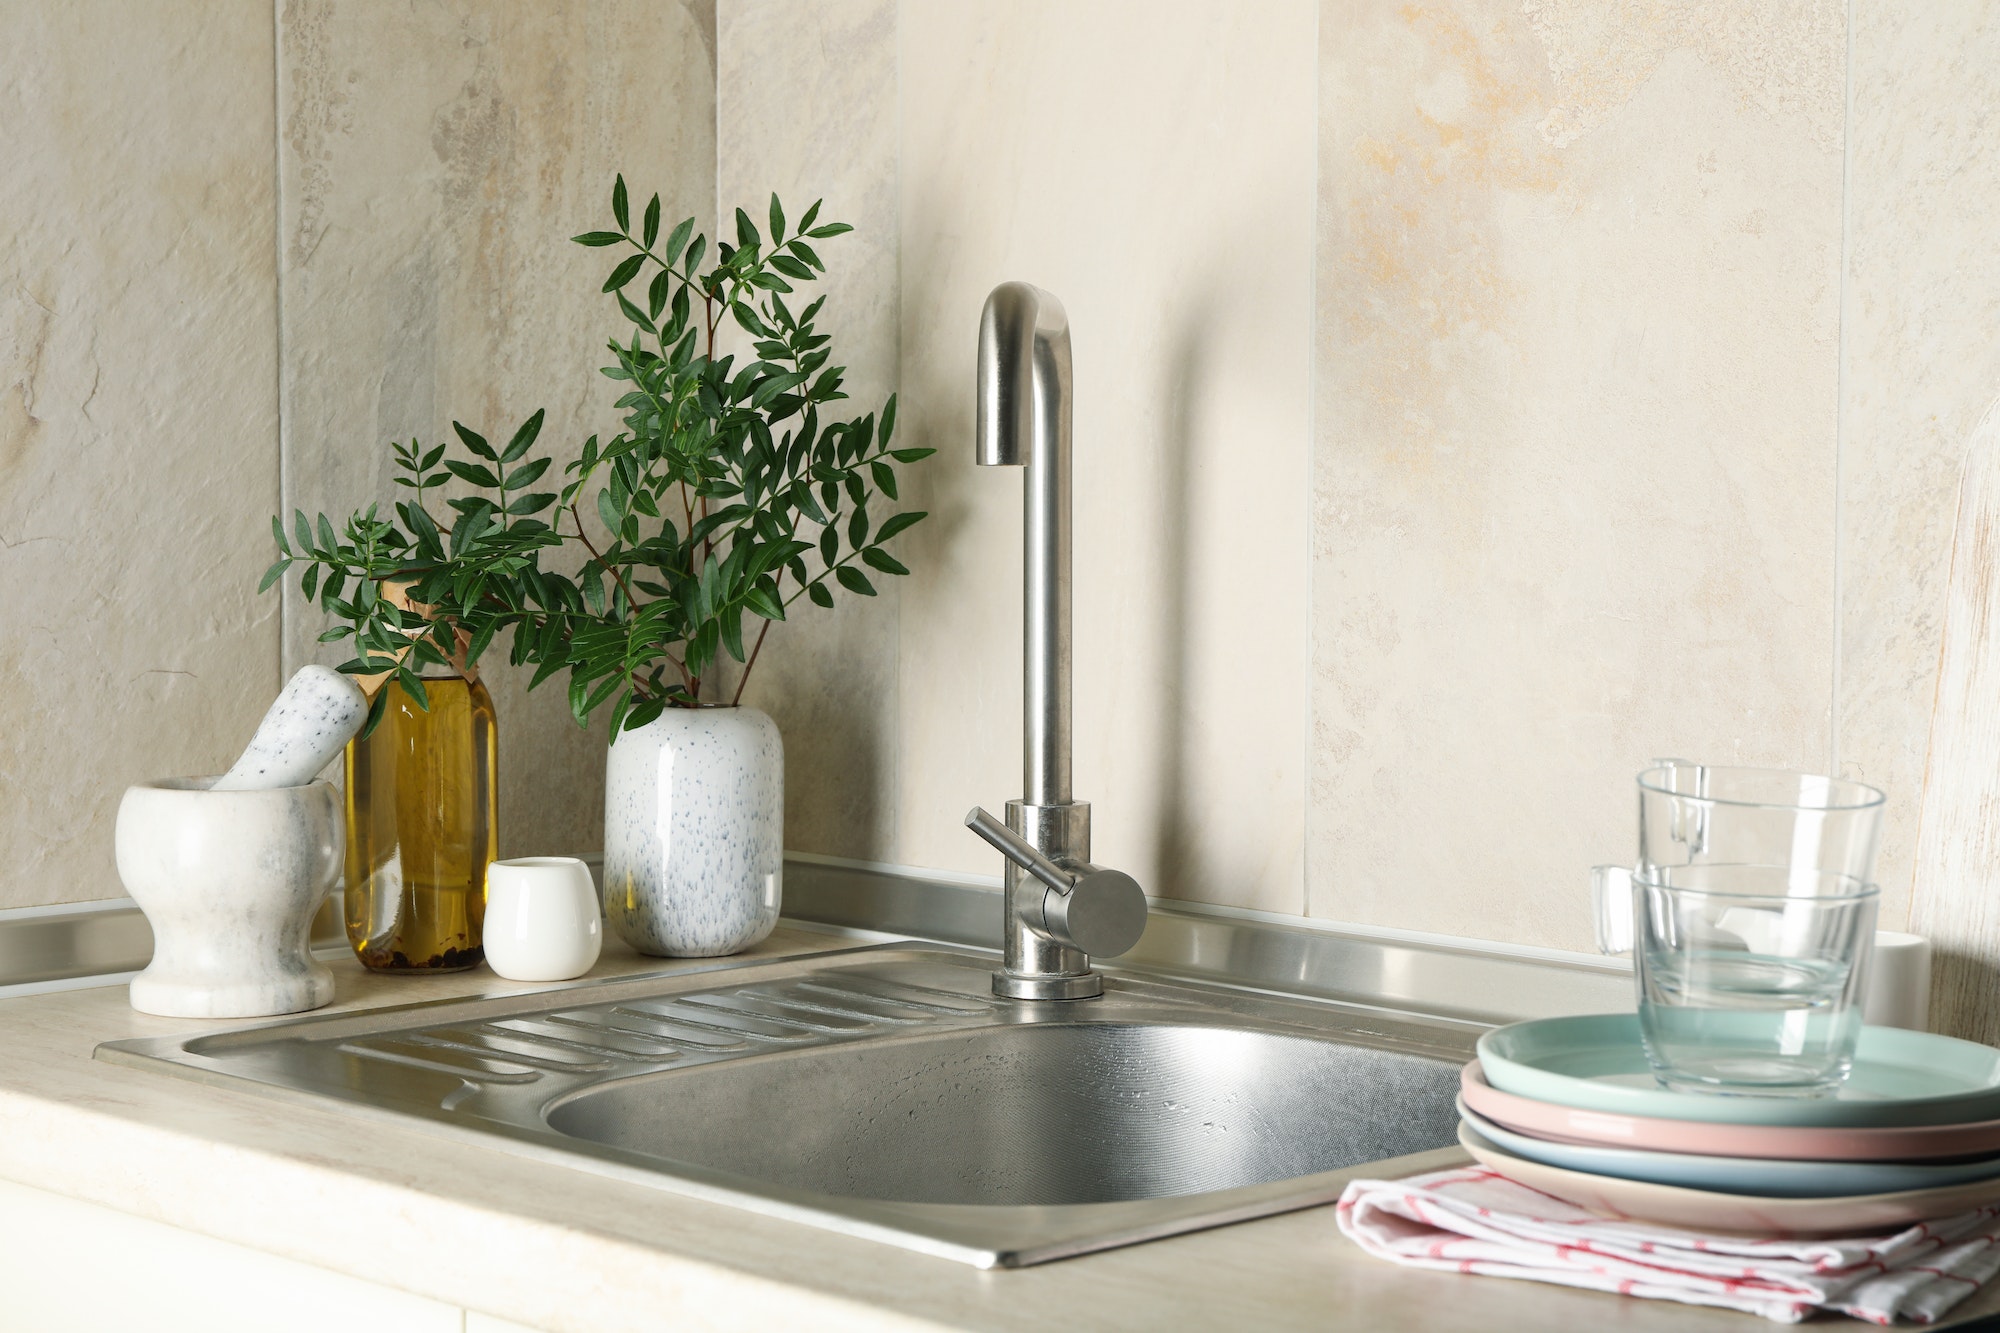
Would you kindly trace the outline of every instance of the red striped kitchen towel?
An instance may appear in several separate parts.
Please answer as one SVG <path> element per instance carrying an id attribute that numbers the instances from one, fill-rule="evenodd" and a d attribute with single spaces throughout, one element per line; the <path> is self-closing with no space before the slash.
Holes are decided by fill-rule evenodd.
<path id="1" fill-rule="evenodd" d="M 1338 1204 L 1339 1229 L 1367 1252 L 1400 1264 L 1448 1271 L 1511 1277 L 1746 1311 L 1780 1322 L 1798 1322 L 1821 1308 L 1877 1323 L 1932 1323 L 2000 1271 L 2000 1206 L 1989 1206 L 1882 1236 L 1831 1239 L 1766 1239 L 1700 1234 L 1666 1226 L 1606 1219 L 1477 1165 L 1392 1181 L 1360 1180 L 1349 1183 Z"/>

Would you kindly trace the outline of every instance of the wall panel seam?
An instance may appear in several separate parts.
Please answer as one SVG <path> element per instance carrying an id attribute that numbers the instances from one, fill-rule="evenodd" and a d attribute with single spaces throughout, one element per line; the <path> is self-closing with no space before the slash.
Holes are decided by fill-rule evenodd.
<path id="1" fill-rule="evenodd" d="M 1313 790 L 1317 679 L 1318 612 L 1315 591 L 1318 438 L 1317 429 L 1321 367 L 1318 352 L 1319 311 L 1317 290 L 1321 256 L 1321 218 L 1323 193 L 1321 137 L 1323 133 L 1321 31 L 1325 18 L 1325 5 L 1314 4 L 1311 173 L 1313 181 L 1307 273 L 1307 370 L 1304 517 L 1307 545 L 1305 555 L 1305 605 L 1308 624 L 1304 642 L 1305 665 L 1304 680 L 1305 723 L 1301 739 L 1302 761 L 1300 776 L 1302 789 L 1300 835 L 1301 915 L 1312 918 L 1315 805 Z"/>
<path id="2" fill-rule="evenodd" d="M 283 65 L 281 0 L 271 0 L 272 99 L 272 207 L 273 243 L 271 276 L 274 293 L 274 347 L 275 437 L 272 443 L 276 453 L 274 512 L 281 520 L 289 487 L 287 436 L 287 399 L 285 379 L 285 295 L 283 250 L 285 232 L 283 174 Z M 282 689 L 289 632 L 288 603 L 283 583 L 277 584 L 277 620 L 273 690 Z"/>
<path id="3" fill-rule="evenodd" d="M 1845 460 L 1848 442 L 1847 377 L 1849 349 L 1849 290 L 1851 239 L 1854 84 L 1854 0 L 1847 0 L 1844 17 L 1843 115 L 1841 140 L 1840 239 L 1838 246 L 1835 428 L 1833 470 L 1832 593 L 1833 602 L 1828 735 L 1828 772 L 1837 775 L 1841 770 L 1841 743 L 1845 596 L 1844 580 Z"/>

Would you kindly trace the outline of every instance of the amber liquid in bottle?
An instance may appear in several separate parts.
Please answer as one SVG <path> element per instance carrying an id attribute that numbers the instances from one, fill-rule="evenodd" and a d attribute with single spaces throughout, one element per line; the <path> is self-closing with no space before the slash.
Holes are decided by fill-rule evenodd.
<path id="1" fill-rule="evenodd" d="M 390 693 L 381 722 L 367 739 L 350 742 L 345 753 L 346 850 L 345 911 L 347 936 L 364 966 L 380 972 L 419 973 L 466 970 L 482 963 L 486 865 L 497 855 L 497 737 L 492 699 L 482 684 L 455 676 L 425 677 L 427 713 L 392 679 L 383 686 Z"/>

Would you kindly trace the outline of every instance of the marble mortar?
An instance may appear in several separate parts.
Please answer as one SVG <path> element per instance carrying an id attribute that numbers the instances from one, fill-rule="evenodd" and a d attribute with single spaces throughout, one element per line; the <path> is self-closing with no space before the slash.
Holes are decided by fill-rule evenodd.
<path id="1" fill-rule="evenodd" d="M 318 1008 L 334 998 L 334 976 L 310 955 L 310 930 L 316 911 L 337 878 L 345 845 L 339 796 L 329 781 L 258 790 L 212 791 L 213 778 L 177 778 L 129 786 L 118 809 L 115 839 L 117 869 L 127 890 L 149 920 L 155 937 L 153 960 L 130 984 L 130 1003 L 142 1012 L 171 1017 L 228 1018 L 277 1015 Z"/>

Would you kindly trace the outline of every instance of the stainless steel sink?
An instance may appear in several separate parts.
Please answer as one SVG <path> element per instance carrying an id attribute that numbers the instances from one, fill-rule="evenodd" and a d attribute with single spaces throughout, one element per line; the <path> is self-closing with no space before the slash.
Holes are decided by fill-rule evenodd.
<path id="1" fill-rule="evenodd" d="M 1039 1004 L 993 997 L 990 955 L 967 949 L 879 946 L 491 997 L 300 1020 L 214 1036 L 107 1043 L 99 1058 L 366 1107 L 518 1152 L 986 1266 L 1021 1265 L 1325 1202 L 1339 1194 L 1339 1169 L 1453 1143 L 1455 1080 L 1478 1029 L 1464 1022 L 1380 1016 L 1355 1008 L 1116 974 L 1101 1000 Z"/>

